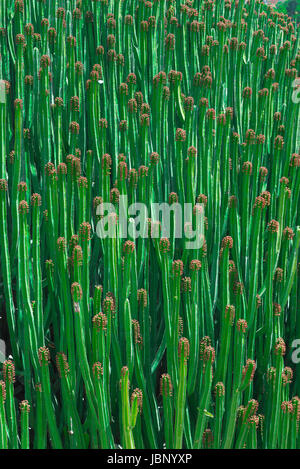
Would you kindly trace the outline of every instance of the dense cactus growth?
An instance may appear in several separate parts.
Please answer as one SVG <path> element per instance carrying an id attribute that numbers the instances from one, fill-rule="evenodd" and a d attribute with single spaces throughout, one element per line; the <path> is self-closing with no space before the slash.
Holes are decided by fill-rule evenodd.
<path id="1" fill-rule="evenodd" d="M 300 387 L 295 340 L 300 339 L 298 248 L 300 240 L 298 212 L 300 180 L 299 167 L 299 27 L 289 18 L 255 0 L 114 0 L 1 0 L 0 21 L 0 330 L 2 367 L 0 379 L 0 448 L 151 448 L 299 448 Z M 165 234 L 153 204 L 192 204 L 192 219 L 179 221 L 185 231 L 183 237 L 176 237 L 177 211 L 170 212 L 170 232 Z M 137 202 L 147 209 L 147 223 L 144 232 L 123 203 L 127 195 L 128 206 Z M 111 236 L 101 238 L 97 228 L 104 215 L 104 202 L 113 204 L 107 222 Z M 204 228 L 192 250 L 187 242 L 200 223 Z"/>

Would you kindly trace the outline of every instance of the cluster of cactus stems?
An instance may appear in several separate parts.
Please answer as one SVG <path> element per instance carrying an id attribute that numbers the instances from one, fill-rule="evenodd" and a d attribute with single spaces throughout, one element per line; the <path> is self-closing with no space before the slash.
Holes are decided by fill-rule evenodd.
<path id="1" fill-rule="evenodd" d="M 103 448 L 107 449 L 300 448 L 300 377 L 293 355 L 293 342 L 300 337 L 298 248 L 300 240 L 298 213 L 300 181 L 299 164 L 299 92 L 300 32 L 293 20 L 258 0 L 76 0 L 1 0 L 0 17 L 0 306 L 0 338 L 6 349 L 0 377 L 0 448 L 68 449 Z M 176 214 L 172 212 L 170 238 L 161 237 L 161 223 L 151 211 L 152 203 L 192 204 L 195 214 L 204 210 L 205 230 L 200 248 L 188 250 L 185 238 L 175 238 Z M 120 195 L 148 207 L 148 236 L 135 239 L 135 221 L 128 215 L 128 238 L 119 237 Z M 96 232 L 103 202 L 111 202 L 115 208 L 108 221 L 113 237 L 99 238 Z"/>

